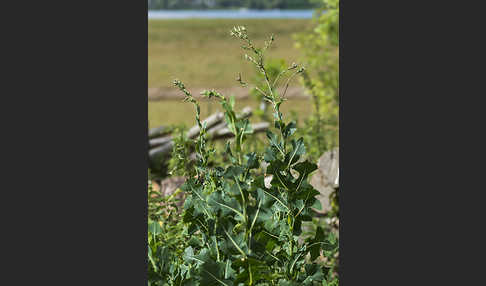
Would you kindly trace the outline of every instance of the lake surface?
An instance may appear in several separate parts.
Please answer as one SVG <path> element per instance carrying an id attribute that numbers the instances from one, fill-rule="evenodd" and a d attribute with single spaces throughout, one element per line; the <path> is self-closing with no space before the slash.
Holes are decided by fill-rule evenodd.
<path id="1" fill-rule="evenodd" d="M 199 18 L 218 19 L 216 18 L 225 19 L 240 19 L 244 18 L 277 19 L 286 18 L 291 19 L 307 19 L 312 18 L 314 10 L 258 10 L 243 9 L 239 10 L 148 10 L 148 19 L 178 19 Z"/>

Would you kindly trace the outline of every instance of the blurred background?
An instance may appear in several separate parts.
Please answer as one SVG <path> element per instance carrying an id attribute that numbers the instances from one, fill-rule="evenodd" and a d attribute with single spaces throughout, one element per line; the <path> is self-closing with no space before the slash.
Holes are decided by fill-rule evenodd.
<path id="1" fill-rule="evenodd" d="M 286 121 L 295 120 L 298 124 L 300 132 L 310 149 L 310 156 L 315 159 L 325 151 L 338 145 L 338 14 L 338 0 L 148 0 L 148 66 L 149 128 L 166 127 L 189 128 L 196 124 L 193 105 L 183 102 L 183 94 L 172 84 L 174 79 L 180 79 L 195 97 L 204 89 L 215 89 L 227 97 L 235 96 L 237 111 L 248 105 L 254 110 L 249 122 L 260 122 L 272 114 L 260 110 L 261 99 L 254 87 L 264 85 L 254 65 L 245 60 L 245 52 L 241 47 L 242 43 L 230 36 L 230 30 L 235 26 L 245 26 L 250 37 L 257 47 L 262 47 L 273 33 L 275 41 L 265 55 L 266 67 L 272 78 L 295 62 L 305 66 L 306 72 L 303 76 L 294 78 L 290 83 L 286 95 L 287 101 L 280 107 Z M 222 109 L 216 101 L 201 99 L 201 115 L 202 119 Z M 248 86 L 244 89 L 236 80 L 239 73 Z"/>

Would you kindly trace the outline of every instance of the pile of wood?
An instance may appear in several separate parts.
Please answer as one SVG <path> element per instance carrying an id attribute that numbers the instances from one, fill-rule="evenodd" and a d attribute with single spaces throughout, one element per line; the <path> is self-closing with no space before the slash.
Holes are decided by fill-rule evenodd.
<path id="1" fill-rule="evenodd" d="M 170 157 L 174 144 L 171 130 L 166 127 L 162 126 L 160 127 L 149 129 L 149 157 L 152 161 L 159 157 L 166 161 Z M 202 121 L 203 125 L 205 123 L 207 127 L 208 140 L 218 140 L 230 138 L 234 136 L 228 128 L 224 119 L 224 115 L 222 112 L 218 112 L 211 115 Z M 268 122 L 257 123 L 251 124 L 254 133 L 264 132 L 270 127 Z M 195 125 L 187 131 L 186 135 L 188 139 L 195 139 L 199 134 L 200 130 L 198 125 Z M 252 109 L 249 107 L 245 107 L 239 117 L 244 118 L 249 118 L 252 114 Z"/>

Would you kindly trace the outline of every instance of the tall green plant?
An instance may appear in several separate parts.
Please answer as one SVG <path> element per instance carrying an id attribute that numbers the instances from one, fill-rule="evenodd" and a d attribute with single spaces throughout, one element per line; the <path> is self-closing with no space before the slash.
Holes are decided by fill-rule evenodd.
<path id="1" fill-rule="evenodd" d="M 308 175 L 318 168 L 315 164 L 302 159 L 306 151 L 303 138 L 293 139 L 296 128 L 295 122 L 285 122 L 280 109 L 285 93 L 281 96 L 274 92 L 277 81 L 271 82 L 264 65 L 264 53 L 274 40 L 272 36 L 262 49 L 254 46 L 244 27 L 235 27 L 230 34 L 244 42 L 243 48 L 252 54 L 244 56 L 260 71 L 268 90 L 259 89 L 263 98 L 273 109 L 275 132 L 267 131 L 268 142 L 264 153 L 245 152 L 245 138 L 252 132 L 248 119 L 237 118 L 234 108 L 234 99 L 228 99 L 215 90 L 202 92 L 205 97 L 217 99 L 223 107 L 226 122 L 235 138 L 226 145 L 226 153 L 230 158 L 230 164 L 225 167 L 208 167 L 208 158 L 215 150 L 207 146 L 206 127 L 200 120 L 200 108 L 198 103 L 180 80 L 173 83 L 185 94 L 185 100 L 193 103 L 196 109 L 196 121 L 200 129 L 200 135 L 196 140 L 197 161 L 195 165 L 195 176 L 189 178 L 181 188 L 188 194 L 184 206 L 185 231 L 191 238 L 181 257 L 183 262 L 178 264 L 177 278 L 163 282 L 170 285 L 329 285 L 338 281 L 333 275 L 332 267 L 316 263 L 319 256 L 333 257 L 337 250 L 337 238 L 331 233 L 326 234 L 322 228 L 318 227 L 314 236 L 301 241 L 302 222 L 312 220 L 313 214 L 311 207 L 321 207 L 315 196 L 319 194 L 307 181 Z M 273 176 L 269 187 L 264 182 L 265 177 L 257 172 L 261 167 L 262 158 L 267 164 L 266 173 Z M 284 73 L 290 73 L 286 83 L 295 75 L 304 72 L 303 68 L 293 63 Z"/>

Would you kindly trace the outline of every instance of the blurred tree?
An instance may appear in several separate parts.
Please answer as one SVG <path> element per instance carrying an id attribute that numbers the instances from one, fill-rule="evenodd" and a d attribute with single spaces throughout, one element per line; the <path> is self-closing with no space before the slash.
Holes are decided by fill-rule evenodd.
<path id="1" fill-rule="evenodd" d="M 319 0 L 323 5 L 316 12 L 313 19 L 314 27 L 310 33 L 304 33 L 297 36 L 297 47 L 301 49 L 304 53 L 307 70 L 303 75 L 303 83 L 313 99 L 315 112 L 306 122 L 307 127 L 303 134 L 308 144 L 314 150 L 310 150 L 310 155 L 316 159 L 325 151 L 338 145 L 339 129 L 339 27 L 339 0 Z"/>

